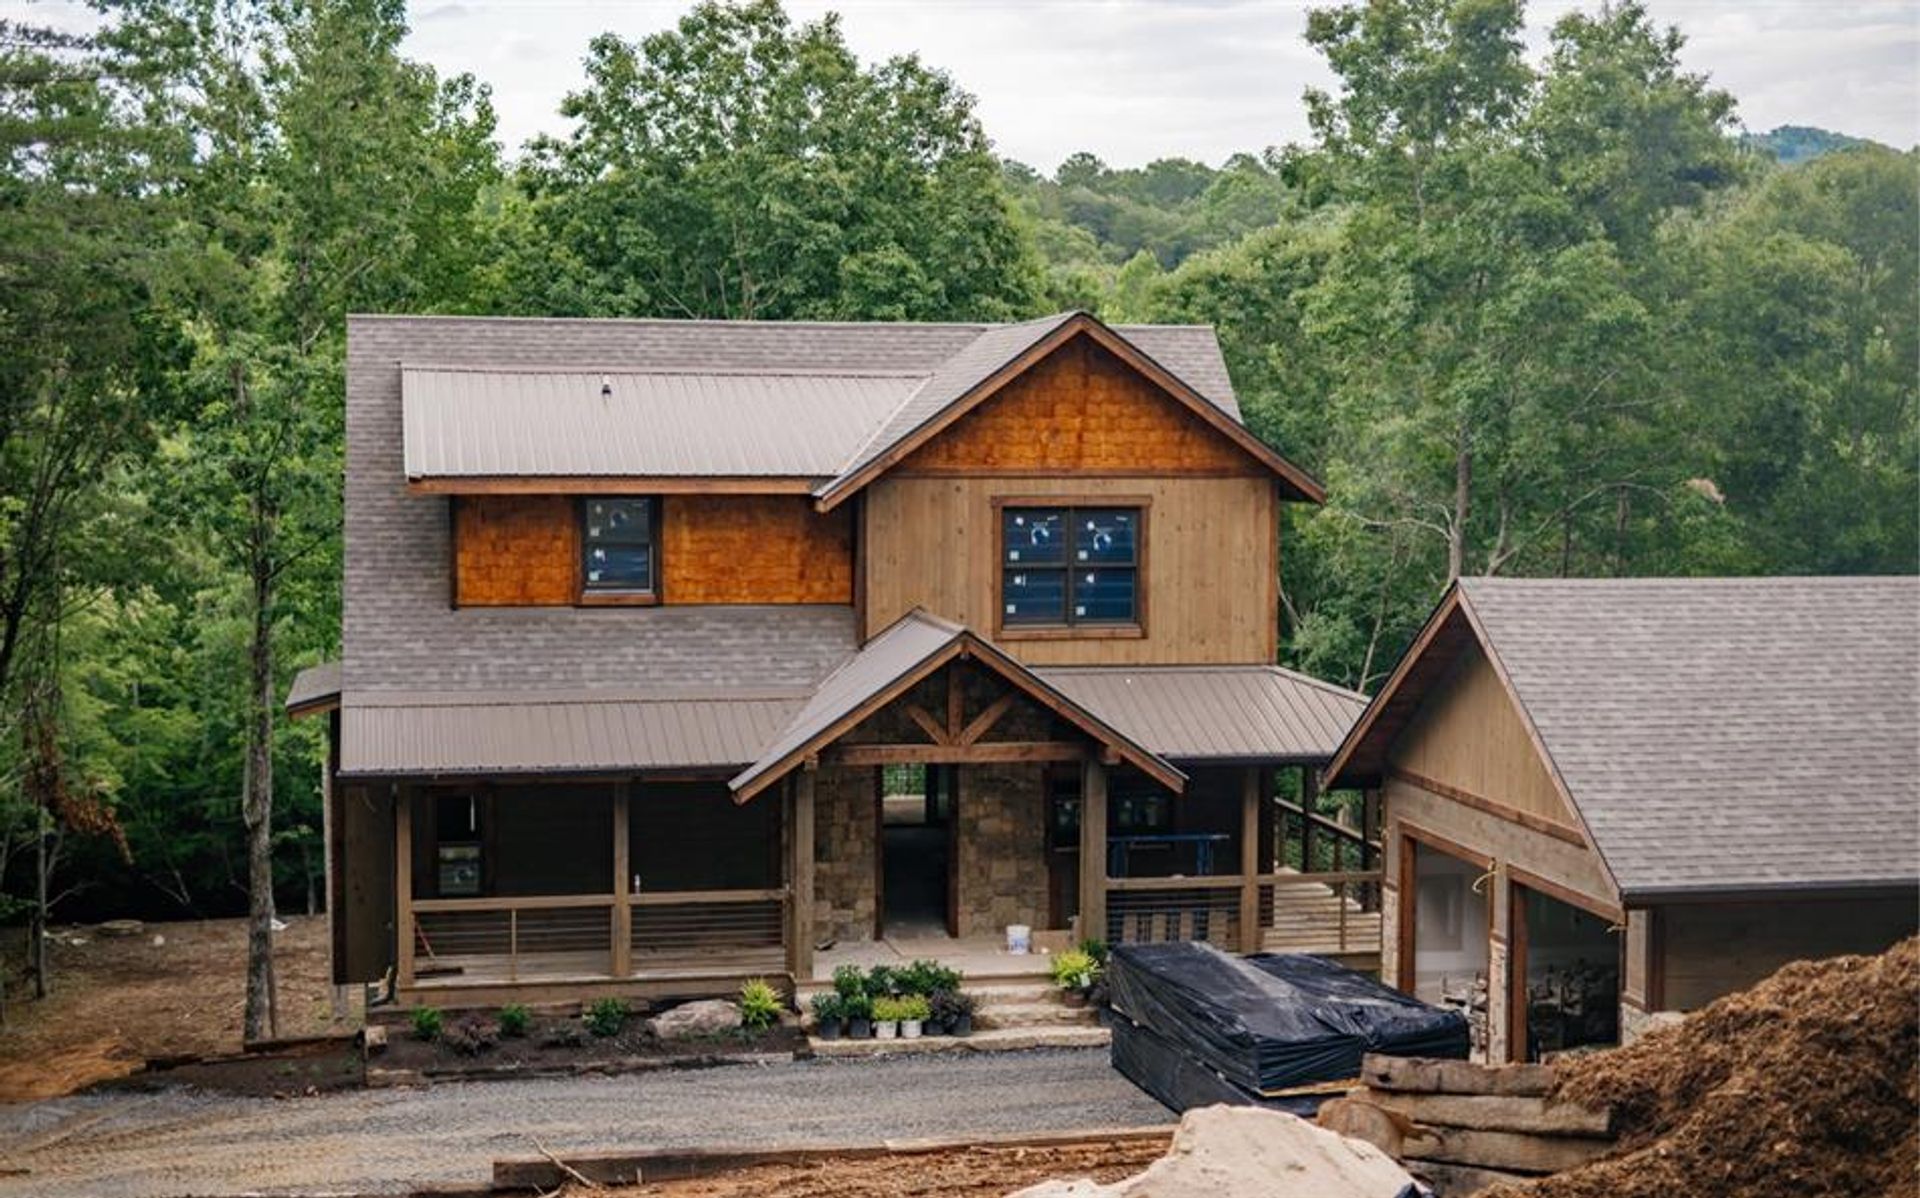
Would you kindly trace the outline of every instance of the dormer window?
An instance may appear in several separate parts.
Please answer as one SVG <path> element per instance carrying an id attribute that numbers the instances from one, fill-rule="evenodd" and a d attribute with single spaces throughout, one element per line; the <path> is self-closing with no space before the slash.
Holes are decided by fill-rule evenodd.
<path id="1" fill-rule="evenodd" d="M 582 501 L 582 596 L 627 597 L 643 601 L 658 595 L 657 531 L 657 501 L 652 498 L 612 498 L 590 497 Z"/>

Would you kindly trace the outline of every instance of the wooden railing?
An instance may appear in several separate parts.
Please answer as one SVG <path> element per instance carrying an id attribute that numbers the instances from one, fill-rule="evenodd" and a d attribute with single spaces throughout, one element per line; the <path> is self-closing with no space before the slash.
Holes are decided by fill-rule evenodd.
<path id="1" fill-rule="evenodd" d="M 1263 947 L 1323 953 L 1370 953 L 1379 951 L 1380 916 L 1363 908 L 1358 896 L 1369 888 L 1376 890 L 1382 875 L 1378 869 L 1255 874 L 1108 879 L 1105 934 L 1110 944 L 1188 941 L 1212 943 L 1229 950 L 1256 951 Z"/>
<path id="2" fill-rule="evenodd" d="M 1377 894 L 1382 875 L 1378 869 L 1305 872 L 1280 872 L 1260 875 L 1255 879 L 1260 891 L 1261 920 L 1269 946 L 1279 950 L 1342 954 L 1379 952 L 1381 927 L 1375 896 L 1373 908 L 1361 896 Z"/>
<path id="3" fill-rule="evenodd" d="M 1120 878 L 1108 879 L 1106 940 L 1111 944 L 1123 944 L 1195 941 L 1214 943 L 1223 948 L 1238 949 L 1245 941 L 1241 918 L 1243 878 L 1237 875 Z"/>
<path id="4" fill-rule="evenodd" d="M 1357 829 L 1286 799 L 1274 800 L 1279 812 L 1276 828 L 1278 860 L 1284 864 L 1293 858 L 1292 847 L 1298 844 L 1298 866 L 1302 873 L 1368 871 L 1378 871 L 1383 861 L 1381 844 L 1377 837 L 1378 813 L 1376 797 L 1369 796 L 1363 809 L 1363 828 Z M 1373 882 L 1360 884 L 1353 896 L 1365 911 L 1378 911 L 1379 890 L 1377 877 Z"/>
<path id="5" fill-rule="evenodd" d="M 626 895 L 598 894 L 413 900 L 408 908 L 409 935 L 402 952 L 401 983 L 430 982 L 481 984 L 744 973 L 776 973 L 784 968 L 788 892 L 783 888 L 747 890 L 661 892 Z"/>

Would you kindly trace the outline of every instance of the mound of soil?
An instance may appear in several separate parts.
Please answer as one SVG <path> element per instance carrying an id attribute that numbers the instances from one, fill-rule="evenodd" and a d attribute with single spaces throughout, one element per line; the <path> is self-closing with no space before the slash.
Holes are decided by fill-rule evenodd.
<path id="1" fill-rule="evenodd" d="M 1881 955 L 1794 963 L 1748 991 L 1725 997 L 1684 1020 L 1618 1050 L 1563 1062 L 1556 1095 L 1588 1106 L 1615 1106 L 1624 1131 L 1620 1154 L 1537 1182 L 1486 1191 L 1487 1198 L 1658 1198 L 1687 1194 L 1742 1195 L 1751 1198 L 1911 1198 L 1920 1164 L 1920 941 L 1912 938 Z"/>

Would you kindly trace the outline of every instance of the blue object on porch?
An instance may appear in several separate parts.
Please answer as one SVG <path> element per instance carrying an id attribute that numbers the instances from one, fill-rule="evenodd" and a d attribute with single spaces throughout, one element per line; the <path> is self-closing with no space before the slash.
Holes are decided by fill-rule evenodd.
<path id="1" fill-rule="evenodd" d="M 1211 876 L 1213 872 L 1214 845 L 1232 840 L 1231 833 L 1174 833 L 1113 836 L 1108 837 L 1108 877 L 1129 877 L 1129 861 L 1131 850 L 1137 847 L 1191 845 L 1194 851 L 1194 875 L 1199 876 Z"/>

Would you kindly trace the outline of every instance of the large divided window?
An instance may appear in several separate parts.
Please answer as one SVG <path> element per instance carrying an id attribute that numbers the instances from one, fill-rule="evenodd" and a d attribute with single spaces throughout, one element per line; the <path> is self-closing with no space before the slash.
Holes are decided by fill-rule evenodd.
<path id="1" fill-rule="evenodd" d="M 1140 623 L 1140 559 L 1145 509 L 1131 506 L 1007 506 L 1001 508 L 1001 625 L 1008 627 L 1084 626 L 1131 627 Z"/>
<path id="2" fill-rule="evenodd" d="M 582 501 L 582 588 L 585 595 L 648 597 L 658 594 L 657 505 L 652 498 L 591 498 Z"/>

